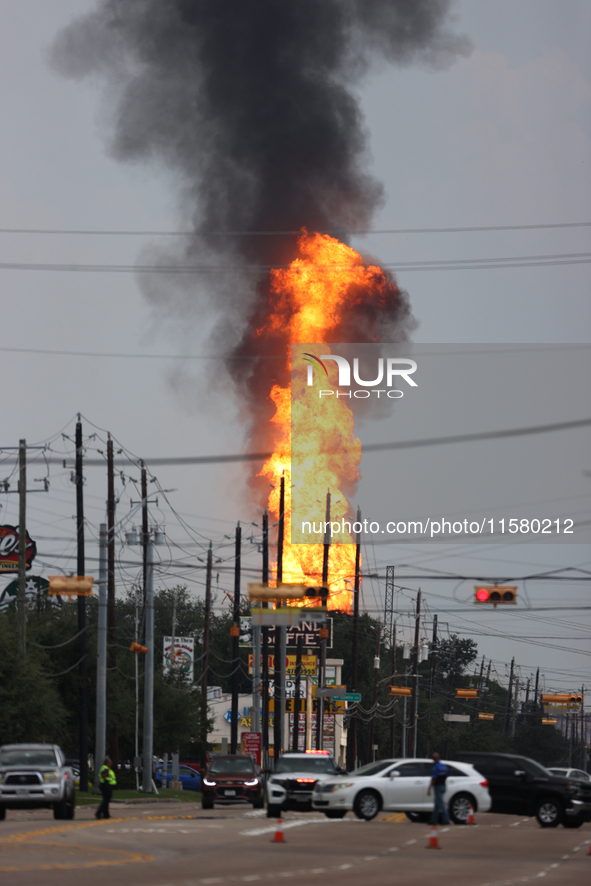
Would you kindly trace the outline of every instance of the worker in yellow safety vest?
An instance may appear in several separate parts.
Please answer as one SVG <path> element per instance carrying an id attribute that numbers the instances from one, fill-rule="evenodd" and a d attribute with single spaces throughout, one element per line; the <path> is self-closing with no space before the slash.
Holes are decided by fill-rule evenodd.
<path id="1" fill-rule="evenodd" d="M 104 818 L 107 819 L 111 818 L 109 811 L 109 803 L 111 799 L 113 790 L 116 784 L 116 779 L 114 771 L 111 768 L 112 761 L 109 757 L 105 757 L 103 765 L 99 772 L 99 785 L 102 797 L 102 801 L 95 814 L 96 819 Z"/>

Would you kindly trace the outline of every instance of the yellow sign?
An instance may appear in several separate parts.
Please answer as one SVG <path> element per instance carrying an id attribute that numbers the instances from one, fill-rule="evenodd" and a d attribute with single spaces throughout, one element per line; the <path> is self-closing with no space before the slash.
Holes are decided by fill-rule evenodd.
<path id="1" fill-rule="evenodd" d="M 314 655 L 302 655 L 301 660 L 301 677 L 317 676 L 317 667 L 318 657 Z M 291 676 L 296 674 L 296 661 L 297 657 L 294 653 L 293 655 L 286 655 L 286 667 L 285 674 Z M 274 665 L 275 655 L 268 655 L 268 662 L 269 672 L 274 672 Z M 252 673 L 254 657 L 253 654 L 249 654 L 248 659 L 249 673 Z"/>

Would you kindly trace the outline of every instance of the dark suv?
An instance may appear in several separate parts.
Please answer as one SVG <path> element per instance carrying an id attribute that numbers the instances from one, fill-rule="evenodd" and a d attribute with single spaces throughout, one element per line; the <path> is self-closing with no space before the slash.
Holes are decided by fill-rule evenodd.
<path id="1" fill-rule="evenodd" d="M 264 807 L 263 781 L 259 770 L 250 755 L 216 755 L 210 762 L 202 781 L 202 809 L 212 809 L 215 803 L 227 804 L 232 803 L 250 803 L 256 810 Z"/>
<path id="2" fill-rule="evenodd" d="M 465 752 L 455 754 L 455 759 L 469 763 L 487 778 L 492 802 L 491 812 L 535 816 L 541 827 L 555 827 L 561 823 L 568 828 L 579 828 L 583 822 L 591 821 L 591 786 L 579 781 L 553 775 L 543 766 L 530 758 L 508 754 L 477 752 Z"/>

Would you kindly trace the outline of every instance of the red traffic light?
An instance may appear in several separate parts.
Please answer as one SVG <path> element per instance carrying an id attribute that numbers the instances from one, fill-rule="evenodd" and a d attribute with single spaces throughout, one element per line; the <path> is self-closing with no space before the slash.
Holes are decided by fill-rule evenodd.
<path id="1" fill-rule="evenodd" d="M 517 586 L 483 585 L 478 585 L 474 587 L 474 602 L 492 604 L 495 608 L 499 604 L 516 604 L 516 598 Z"/>
<path id="2" fill-rule="evenodd" d="M 488 600 L 490 595 L 489 591 L 485 588 L 478 588 L 476 591 L 476 597 L 479 602 L 484 602 Z"/>

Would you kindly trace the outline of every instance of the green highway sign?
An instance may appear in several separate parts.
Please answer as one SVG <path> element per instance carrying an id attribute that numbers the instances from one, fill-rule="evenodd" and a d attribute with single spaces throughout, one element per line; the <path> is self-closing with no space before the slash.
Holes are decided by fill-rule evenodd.
<path id="1" fill-rule="evenodd" d="M 348 692 L 343 695 L 339 696 L 333 696 L 332 699 L 338 701 L 361 702 L 361 693 L 353 692 Z"/>

